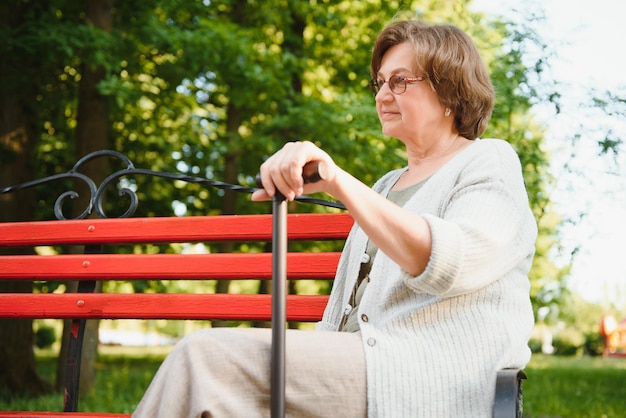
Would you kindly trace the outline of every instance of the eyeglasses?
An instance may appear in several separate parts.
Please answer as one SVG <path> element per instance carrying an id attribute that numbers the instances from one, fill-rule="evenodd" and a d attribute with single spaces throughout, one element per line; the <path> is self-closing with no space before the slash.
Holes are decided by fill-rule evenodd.
<path id="1" fill-rule="evenodd" d="M 382 79 L 370 80 L 369 85 L 371 91 L 374 96 L 376 96 L 385 83 L 388 83 L 390 88 L 391 92 L 397 95 L 403 94 L 406 90 L 407 84 L 419 82 L 426 79 L 423 77 L 405 77 L 397 75 L 393 75 L 386 81 Z"/>

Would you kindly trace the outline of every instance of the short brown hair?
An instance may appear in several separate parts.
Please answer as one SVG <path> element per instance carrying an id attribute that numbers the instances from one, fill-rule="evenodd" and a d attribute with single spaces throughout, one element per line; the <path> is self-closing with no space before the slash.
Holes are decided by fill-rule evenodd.
<path id="1" fill-rule="evenodd" d="M 485 131 L 492 112 L 495 98 L 494 91 L 486 66 L 481 59 L 474 43 L 466 33 L 451 24 L 433 25 L 413 20 L 401 20 L 390 23 L 379 35 L 373 50 L 370 69 L 372 78 L 376 78 L 384 55 L 391 47 L 406 42 L 411 43 L 415 50 L 415 69 L 419 76 L 424 76 L 439 98 L 443 106 L 451 109 L 455 116 L 455 127 L 461 135 L 469 139 L 475 139 Z"/>

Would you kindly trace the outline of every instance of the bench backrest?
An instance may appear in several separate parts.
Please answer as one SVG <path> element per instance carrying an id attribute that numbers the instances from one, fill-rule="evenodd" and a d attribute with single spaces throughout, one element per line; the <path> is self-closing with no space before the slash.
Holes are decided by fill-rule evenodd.
<path id="1" fill-rule="evenodd" d="M 200 254 L 110 254 L 0 255 L 0 279 L 65 281 L 70 280 L 144 280 L 157 279 L 182 280 L 272 279 L 271 252 L 233 252 Z M 215 216 L 155 218 L 98 219 L 5 223 L 0 223 L 0 247 L 31 247 L 67 245 L 85 245 L 92 249 L 102 245 L 178 243 L 269 242 L 272 238 L 272 215 L 223 215 Z M 149 294 L 45 293 L 21 294 L 1 293 L 0 298 L 0 318 L 6 318 L 165 319 L 244 320 L 266 321 L 271 319 L 271 294 Z M 353 223 L 352 217 L 344 213 L 327 214 L 289 214 L 287 224 L 289 241 L 344 240 Z M 333 279 L 340 253 L 334 252 L 289 252 L 287 256 L 287 279 Z M 287 295 L 287 320 L 292 321 L 315 321 L 320 320 L 328 295 L 297 295 Z"/>
<path id="2" fill-rule="evenodd" d="M 610 357 L 626 357 L 626 319 L 624 319 L 619 323 L 614 316 L 609 314 L 602 315 L 602 318 L 600 324 L 600 332 L 604 339 L 604 350 L 603 355 Z"/>

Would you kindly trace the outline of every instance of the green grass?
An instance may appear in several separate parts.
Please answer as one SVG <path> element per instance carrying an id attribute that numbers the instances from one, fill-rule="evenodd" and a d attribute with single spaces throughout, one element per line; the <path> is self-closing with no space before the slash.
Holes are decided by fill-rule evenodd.
<path id="1" fill-rule="evenodd" d="M 525 417 L 537 418 L 573 417 L 588 418 L 616 418 L 626 416 L 626 358 L 574 357 L 548 356 L 535 354 L 526 370 L 529 380 L 523 383 Z"/>
<path id="2" fill-rule="evenodd" d="M 78 407 L 80 411 L 89 412 L 99 412 L 132 413 L 166 354 L 170 348 L 151 348 L 101 347 L 98 361 L 96 365 L 96 378 L 95 389 L 90 393 L 80 394 Z M 63 411 L 63 397 L 61 393 L 55 393 L 35 398 L 19 398 L 8 401 L 0 398 L 0 410 L 51 411 Z M 50 381 L 54 380 L 56 368 L 56 358 L 48 353 L 38 355 L 38 371 L 41 376 Z"/>
<path id="3" fill-rule="evenodd" d="M 525 417 L 536 418 L 576 417 L 604 418 L 616 418 L 626 416 L 626 359 L 612 359 L 581 357 L 568 357 L 535 355 L 526 370 L 529 379 L 523 383 Z M 105 348 L 101 349 L 100 357 L 97 366 L 97 378 L 95 392 L 88 394 L 81 394 L 79 405 L 81 411 L 104 411 L 131 414 L 165 355 L 166 351 L 153 349 Z M 0 400 L 0 410 L 37 410 L 60 411 L 62 407 L 62 395 L 59 393 L 31 399 Z M 40 355 L 39 370 L 41 375 L 52 381 L 56 365 L 54 358 L 49 355 Z"/>

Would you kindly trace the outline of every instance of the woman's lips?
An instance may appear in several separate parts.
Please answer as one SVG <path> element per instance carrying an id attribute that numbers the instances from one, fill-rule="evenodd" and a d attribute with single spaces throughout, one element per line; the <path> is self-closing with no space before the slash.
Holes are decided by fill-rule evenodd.
<path id="1" fill-rule="evenodd" d="M 380 112 L 380 116 L 381 120 L 386 120 L 396 118 L 399 114 L 398 112 L 392 111 L 386 111 L 386 110 Z"/>

